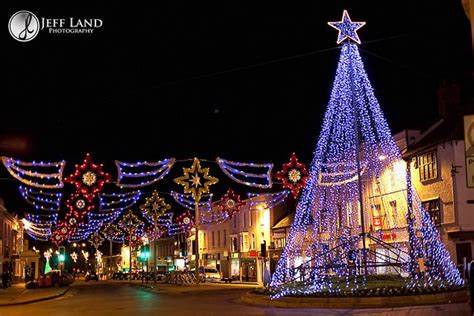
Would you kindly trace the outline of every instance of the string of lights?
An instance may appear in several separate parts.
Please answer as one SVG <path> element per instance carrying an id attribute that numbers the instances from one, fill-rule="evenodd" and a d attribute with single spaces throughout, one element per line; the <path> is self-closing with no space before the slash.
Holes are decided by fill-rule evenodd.
<path id="1" fill-rule="evenodd" d="M 237 183 L 253 187 L 264 188 L 272 188 L 272 178 L 271 174 L 273 166 L 273 163 L 263 163 L 265 164 L 236 162 L 227 160 L 220 158 L 215 159 L 221 169 L 226 175 Z M 243 170 L 251 170 L 251 172 L 245 171 Z"/>
<path id="2" fill-rule="evenodd" d="M 46 192 L 42 190 L 38 190 L 33 188 L 30 188 L 20 185 L 19 190 L 22 196 L 26 202 L 33 206 L 38 210 L 51 211 L 55 212 L 60 210 L 61 199 L 62 197 L 62 193 L 54 193 Z"/>
<path id="3" fill-rule="evenodd" d="M 16 179 L 29 186 L 44 189 L 55 189 L 62 188 L 64 185 L 62 179 L 65 163 L 65 161 L 55 162 L 26 162 L 2 156 L 2 161 L 8 172 Z"/>
<path id="4" fill-rule="evenodd" d="M 117 185 L 121 188 L 134 188 L 148 186 L 164 178 L 170 171 L 176 161 L 173 157 L 156 162 L 146 162 L 148 161 L 130 163 L 119 161 L 115 161 L 118 172 L 118 178 Z M 138 171 L 144 169 L 148 171 Z"/>

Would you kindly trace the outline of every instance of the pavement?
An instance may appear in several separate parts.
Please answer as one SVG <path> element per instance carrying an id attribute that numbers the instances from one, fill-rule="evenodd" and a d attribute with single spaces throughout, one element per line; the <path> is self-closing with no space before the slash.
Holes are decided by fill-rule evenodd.
<path id="1" fill-rule="evenodd" d="M 26 289 L 24 283 L 17 283 L 6 289 L 0 289 L 0 306 L 4 306 L 25 304 L 47 300 L 56 298 L 64 294 L 68 291 L 69 287 L 54 287 L 48 288 L 30 289 Z"/>
<path id="2" fill-rule="evenodd" d="M 85 316 L 89 315 L 106 316 L 157 315 L 243 315 L 247 316 L 256 315 L 262 316 L 319 315 L 343 316 L 350 315 L 383 315 L 394 316 L 457 315 L 470 315 L 469 306 L 465 303 L 411 307 L 355 310 L 343 309 L 296 309 L 245 305 L 240 302 L 240 297 L 250 290 L 244 286 L 238 285 L 205 284 L 197 287 L 159 284 L 151 289 L 150 285 L 142 287 L 141 282 L 110 281 L 88 282 L 78 281 L 74 283 L 68 292 L 60 297 L 51 300 L 24 305 L 0 307 L 0 316 L 17 316 L 28 315 L 43 316 L 58 315 L 65 316 L 76 315 Z"/>

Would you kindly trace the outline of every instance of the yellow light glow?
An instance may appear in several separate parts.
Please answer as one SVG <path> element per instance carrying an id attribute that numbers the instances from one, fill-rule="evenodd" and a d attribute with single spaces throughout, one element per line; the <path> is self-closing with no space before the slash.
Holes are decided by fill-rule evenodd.
<path id="1" fill-rule="evenodd" d="M 29 230 L 31 226 L 31 223 L 25 218 L 23 218 L 22 221 L 25 230 Z"/>

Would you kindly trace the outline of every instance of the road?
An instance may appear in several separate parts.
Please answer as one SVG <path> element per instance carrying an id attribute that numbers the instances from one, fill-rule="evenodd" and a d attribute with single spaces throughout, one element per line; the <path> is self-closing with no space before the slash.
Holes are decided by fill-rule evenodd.
<path id="1" fill-rule="evenodd" d="M 250 306 L 239 303 L 239 298 L 241 294 L 249 290 L 236 288 L 214 291 L 192 291 L 185 293 L 152 292 L 118 283 L 108 282 L 89 283 L 79 282 L 72 287 L 64 296 L 53 300 L 16 306 L 0 307 L 0 316 L 18 316 L 26 315 L 37 316 L 46 315 L 51 316 L 88 315 L 115 316 L 162 315 L 267 315 L 378 315 L 382 313 L 389 316 L 402 315 L 418 316 L 431 315 L 469 315 L 467 304 L 461 304 L 378 310 L 356 310 L 286 309 Z"/>

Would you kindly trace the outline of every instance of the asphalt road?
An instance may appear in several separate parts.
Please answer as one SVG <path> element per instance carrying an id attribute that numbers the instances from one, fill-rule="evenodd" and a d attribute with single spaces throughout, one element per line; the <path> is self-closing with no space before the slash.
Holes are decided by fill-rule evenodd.
<path id="1" fill-rule="evenodd" d="M 235 289 L 212 291 L 192 291 L 188 293 L 174 294 L 162 292 L 155 293 L 121 284 L 108 282 L 77 283 L 63 296 L 53 300 L 16 306 L 0 307 L 0 316 L 16 316 L 22 315 L 37 316 L 46 315 L 50 316 L 87 315 L 115 316 L 162 315 L 293 315 L 387 315 L 391 316 L 398 315 L 422 316 L 429 315 L 470 315 L 467 304 L 457 304 L 395 309 L 373 310 L 340 310 L 290 309 L 270 308 L 244 305 L 238 302 L 240 295 L 248 290 L 242 289 Z"/>

